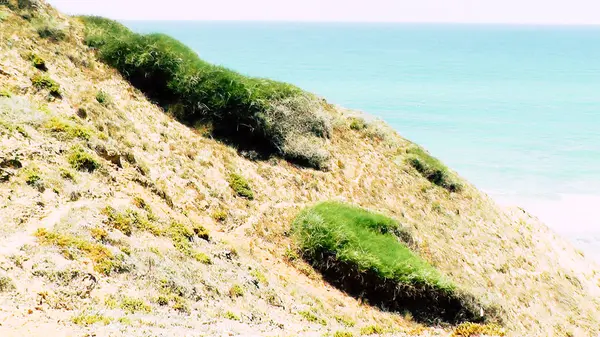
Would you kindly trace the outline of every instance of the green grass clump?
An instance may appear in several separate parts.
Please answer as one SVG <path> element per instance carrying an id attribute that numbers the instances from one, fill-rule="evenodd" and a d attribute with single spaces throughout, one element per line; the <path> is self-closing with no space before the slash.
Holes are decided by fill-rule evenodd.
<path id="1" fill-rule="evenodd" d="M 437 159 L 433 157 L 421 148 L 417 147 L 413 147 L 408 150 L 408 163 L 420 173 L 421 175 L 434 184 L 444 188 L 451 192 L 458 192 L 462 190 L 462 186 L 455 175 L 449 171 L 447 167 Z"/>
<path id="2" fill-rule="evenodd" d="M 27 185 L 34 186 L 39 185 L 42 179 L 41 174 L 38 169 L 34 167 L 35 168 L 28 168 L 23 171 L 24 177 L 25 175 L 25 181 Z"/>
<path id="3" fill-rule="evenodd" d="M 348 327 L 354 327 L 356 323 L 355 322 L 355 321 L 348 317 L 339 315 L 334 317 L 338 323 L 342 324 Z"/>
<path id="4" fill-rule="evenodd" d="M 92 172 L 101 167 L 100 163 L 99 163 L 95 157 L 90 154 L 80 147 L 76 147 L 72 149 L 70 154 L 68 158 L 68 161 L 72 168 L 77 170 L 82 171 Z"/>
<path id="5" fill-rule="evenodd" d="M 277 154 L 304 165 L 310 165 L 320 169 L 329 156 L 317 155 L 325 144 L 321 141 L 302 142 L 305 146 L 301 148 L 295 146 L 299 139 L 309 138 L 322 140 L 331 134 L 330 120 L 322 114 L 323 104 L 319 99 L 290 84 L 259 78 L 248 77 L 223 67 L 213 65 L 201 60 L 195 52 L 177 40 L 162 34 L 141 35 L 134 33 L 119 23 L 98 17 L 80 17 L 86 26 L 86 44 L 97 49 L 99 59 L 118 70 L 134 85 L 180 120 L 190 125 L 211 124 L 215 135 L 241 148 L 251 148 L 267 154 Z"/>
<path id="6" fill-rule="evenodd" d="M 205 264 L 212 264 L 212 261 L 210 257 L 206 254 L 201 252 L 195 251 L 193 251 L 192 254 L 193 258 L 199 262 Z"/>
<path id="7" fill-rule="evenodd" d="M 83 239 L 69 235 L 47 230 L 41 227 L 35 234 L 41 244 L 57 246 L 65 257 L 71 259 L 75 259 L 74 250 L 84 253 L 87 257 L 91 259 L 94 264 L 94 269 L 98 272 L 104 275 L 110 275 L 111 272 L 121 270 L 119 259 L 113 255 L 111 251 L 104 245 L 87 241 Z"/>
<path id="8" fill-rule="evenodd" d="M 3 293 L 15 291 L 16 287 L 12 279 L 7 276 L 4 276 L 0 275 L 0 294 Z"/>
<path id="9" fill-rule="evenodd" d="M 317 316 L 317 315 L 310 311 L 306 310 L 307 311 L 301 311 L 297 313 L 309 322 L 313 323 L 317 323 L 322 325 L 326 325 L 327 323 L 325 320 Z"/>
<path id="10" fill-rule="evenodd" d="M 62 97 L 60 86 L 59 84 L 46 75 L 41 75 L 37 74 L 31 79 L 33 86 L 39 89 L 47 89 L 51 95 L 58 98 Z"/>
<path id="11" fill-rule="evenodd" d="M 324 202 L 305 210 L 293 222 L 293 234 L 304 258 L 323 274 L 325 279 L 352 295 L 364 297 L 370 302 L 392 310 L 412 312 L 416 319 L 433 321 L 437 320 L 452 321 L 479 318 L 477 313 L 449 281 L 402 242 L 398 233 L 402 233 L 397 222 L 387 217 L 357 207 L 335 202 Z"/>
<path id="12" fill-rule="evenodd" d="M 40 20 L 34 23 L 38 35 L 42 38 L 48 39 L 54 42 L 64 41 L 67 37 L 66 29 L 63 25 L 53 20 Z"/>
<path id="13" fill-rule="evenodd" d="M 44 124 L 44 128 L 52 132 L 57 134 L 64 140 L 69 140 L 77 138 L 84 140 L 89 140 L 91 137 L 92 131 L 89 129 L 74 122 L 63 119 L 57 117 L 53 117 Z"/>
<path id="14" fill-rule="evenodd" d="M 6 89 L 0 89 L 0 98 L 3 97 L 7 98 L 11 98 L 12 97 L 12 93 Z"/>
<path id="15" fill-rule="evenodd" d="M 224 318 L 231 320 L 240 321 L 240 317 L 234 313 L 230 311 L 228 311 L 224 314 Z"/>
<path id="16" fill-rule="evenodd" d="M 100 324 L 106 325 L 110 324 L 112 320 L 110 317 L 108 317 L 98 314 L 86 314 L 82 313 L 82 314 L 75 316 L 71 319 L 74 324 L 85 326 L 89 326 L 98 323 L 102 323 Z"/>
<path id="17" fill-rule="evenodd" d="M 42 71 L 46 71 L 48 70 L 44 59 L 43 59 L 38 55 L 34 53 L 32 53 L 28 55 L 29 62 L 30 61 L 31 61 L 33 66 L 38 69 Z"/>
<path id="18" fill-rule="evenodd" d="M 252 200 L 254 199 L 254 195 L 252 190 L 245 178 L 235 173 L 231 173 L 228 178 L 229 186 L 240 196 Z"/>
<path id="19" fill-rule="evenodd" d="M 121 309 L 122 309 L 129 313 L 142 312 L 148 313 L 152 311 L 152 307 L 143 300 L 138 298 L 134 298 L 126 297 L 124 298 L 123 298 L 120 305 Z"/>
<path id="20" fill-rule="evenodd" d="M 244 290 L 241 285 L 235 284 L 229 289 L 229 296 L 232 298 L 240 297 L 244 296 Z"/>
<path id="21" fill-rule="evenodd" d="M 345 331 L 336 331 L 333 336 L 334 337 L 352 337 L 355 336 L 351 333 L 353 332 Z"/>
<path id="22" fill-rule="evenodd" d="M 96 97 L 95 97 L 97 102 L 105 106 L 107 106 L 111 104 L 112 103 L 112 99 L 109 94 L 101 90 L 97 92 Z"/>
<path id="23" fill-rule="evenodd" d="M 9 18 L 9 13 L 8 13 L 4 11 L 0 11 L 0 23 L 4 21 Z"/>
<path id="24" fill-rule="evenodd" d="M 453 337 L 458 336 L 470 337 L 471 336 L 479 336 L 483 335 L 490 336 L 505 336 L 506 332 L 502 327 L 496 324 L 479 324 L 468 322 L 461 324 L 455 328 L 452 334 Z"/>
<path id="25" fill-rule="evenodd" d="M 380 335 L 385 333 L 386 331 L 384 328 L 378 325 L 369 325 L 371 326 L 366 326 L 360 329 L 361 336 L 362 335 L 376 335 L 374 334 Z"/>

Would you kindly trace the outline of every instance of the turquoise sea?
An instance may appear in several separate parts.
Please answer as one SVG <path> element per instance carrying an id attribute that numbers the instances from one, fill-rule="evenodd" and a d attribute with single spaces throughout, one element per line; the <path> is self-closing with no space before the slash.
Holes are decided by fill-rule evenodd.
<path id="1" fill-rule="evenodd" d="M 333 103 L 360 110 L 385 120 L 404 136 L 426 147 L 430 152 L 501 203 L 519 205 L 538 216 L 554 229 L 572 239 L 575 245 L 600 259 L 600 219 L 595 208 L 600 206 L 600 26 L 580 27 L 420 24 L 284 23 L 217 22 L 149 22 L 133 21 L 124 23 L 138 32 L 163 32 L 175 37 L 194 49 L 206 60 L 229 67 L 242 73 L 290 82 L 324 97 Z"/>

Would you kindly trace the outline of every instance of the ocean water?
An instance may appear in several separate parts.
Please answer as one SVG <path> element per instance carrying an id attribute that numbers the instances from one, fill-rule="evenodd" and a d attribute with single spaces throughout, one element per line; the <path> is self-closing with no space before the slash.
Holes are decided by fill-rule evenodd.
<path id="1" fill-rule="evenodd" d="M 245 74 L 290 82 L 346 107 L 360 110 L 385 120 L 404 136 L 426 147 L 430 152 L 501 203 L 519 205 L 536 215 L 558 232 L 568 237 L 579 247 L 600 260 L 600 217 L 595 210 L 600 204 L 600 26 L 577 27 L 419 24 L 281 23 L 219 22 L 132 22 L 124 23 L 138 32 L 162 32 L 173 36 L 197 51 L 203 59 L 226 66 Z"/>

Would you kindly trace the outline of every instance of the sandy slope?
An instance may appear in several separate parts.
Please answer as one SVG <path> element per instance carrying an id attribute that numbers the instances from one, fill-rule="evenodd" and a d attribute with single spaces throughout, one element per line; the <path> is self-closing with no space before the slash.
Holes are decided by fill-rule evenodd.
<path id="1" fill-rule="evenodd" d="M 510 336 L 593 336 L 600 333 L 600 293 L 598 268 L 565 241 L 519 209 L 504 210 L 469 185 L 462 193 L 450 193 L 431 184 L 404 162 L 409 142 L 382 124 L 372 121 L 366 129 L 350 130 L 348 116 L 358 114 L 338 107 L 331 111 L 335 126 L 329 147 L 333 156 L 329 172 L 299 168 L 282 160 L 254 161 L 166 116 L 112 70 L 99 63 L 82 42 L 81 25 L 45 7 L 36 15 L 52 17 L 69 31 L 69 39 L 58 43 L 39 38 L 30 22 L 12 13 L 0 24 L 0 88 L 12 92 L 12 98 L 0 98 L 0 162 L 17 158 L 22 168 L 4 168 L 12 176 L 0 185 L 0 277 L 7 284 L 0 295 L 0 336 L 200 336 L 204 335 L 319 336 L 344 330 L 359 336 L 361 329 L 374 324 L 392 334 L 449 335 L 453 329 L 420 326 L 407 315 L 383 312 L 360 302 L 325 284 L 311 268 L 293 257 L 291 241 L 287 235 L 292 219 L 302 207 L 324 200 L 339 199 L 383 212 L 410 228 L 419 245 L 419 253 L 465 289 L 499 308 Z M 170 238 L 137 228 L 130 237 L 107 226 L 106 205 L 120 212 L 133 211 L 159 228 L 166 229 L 175 221 L 190 226 L 201 224 L 211 232 L 211 241 L 194 238 L 191 248 L 210 257 L 212 264 L 203 263 L 177 250 Z M 94 242 L 93 229 L 105 229 L 109 235 L 100 242 L 122 258 L 122 273 L 98 274 L 90 257 L 74 248 L 71 260 L 58 247 L 41 244 L 34 234 L 41 228 Z M 49 76 L 62 85 L 63 99 L 48 99 L 47 92 L 33 88 L 30 79 L 37 72 L 25 55 L 32 50 L 46 60 Z M 96 157 L 103 167 L 93 173 L 73 172 L 74 179 L 66 178 L 61 169 L 69 171 L 68 154 L 77 144 Z M 226 180 L 230 172 L 238 172 L 249 181 L 256 196 L 252 202 L 235 196 Z M 72 137 L 48 127 L 54 119 L 89 130 L 89 140 Z M 94 97 L 102 89 L 113 102 L 101 106 Z M 35 170 L 42 180 L 27 185 L 30 170 Z M 126 303 L 133 299 L 145 304 L 132 311 Z M 230 294 L 236 284 L 244 291 L 240 297 Z M 100 320 L 88 326 L 76 317 Z M 160 305 L 160 295 L 171 296 L 167 305 Z M 141 198 L 149 205 L 143 209 L 135 202 Z"/>

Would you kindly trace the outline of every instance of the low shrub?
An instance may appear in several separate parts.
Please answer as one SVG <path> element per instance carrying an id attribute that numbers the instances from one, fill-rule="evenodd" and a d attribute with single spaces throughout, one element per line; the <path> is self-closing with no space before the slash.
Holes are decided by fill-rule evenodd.
<path id="1" fill-rule="evenodd" d="M 94 156 L 90 154 L 80 147 L 74 147 L 71 152 L 68 158 L 68 161 L 71 167 L 79 171 L 83 171 L 92 172 L 101 167 L 100 163 L 97 160 Z"/>
<path id="2" fill-rule="evenodd" d="M 112 99 L 109 95 L 109 94 L 101 90 L 97 92 L 96 97 L 96 101 L 101 104 L 105 106 L 109 105 L 112 103 Z"/>
<path id="3" fill-rule="evenodd" d="M 34 53 L 32 53 L 28 55 L 28 60 L 31 61 L 33 66 L 38 69 L 42 71 L 46 71 L 48 70 L 44 59 L 43 59 L 38 55 Z"/>
<path id="4" fill-rule="evenodd" d="M 59 84 L 46 75 L 41 75 L 37 74 L 31 79 L 33 86 L 39 89 L 47 89 L 51 95 L 58 98 L 62 97 L 60 86 Z"/>
<path id="5" fill-rule="evenodd" d="M 322 325 L 326 325 L 327 324 L 325 320 L 319 317 L 314 313 L 310 311 L 306 310 L 305 311 L 301 311 L 297 313 L 309 322 L 313 323 L 317 323 Z"/>
<path id="6" fill-rule="evenodd" d="M 59 137 L 64 140 L 69 140 L 77 138 L 84 140 L 90 140 L 92 131 L 89 129 L 72 121 L 67 120 L 56 117 L 54 117 L 43 124 L 44 128 L 54 133 L 58 134 Z"/>
<path id="7" fill-rule="evenodd" d="M 468 322 L 461 324 L 454 329 L 452 336 L 461 336 L 465 337 L 486 335 L 487 336 L 505 336 L 506 332 L 502 327 L 496 324 L 480 324 Z"/>
<path id="8" fill-rule="evenodd" d="M 120 308 L 129 313 L 143 312 L 148 313 L 152 311 L 152 307 L 143 300 L 138 298 L 134 298 L 126 297 L 121 301 Z"/>
<path id="9" fill-rule="evenodd" d="M 229 292 L 229 296 L 232 298 L 245 296 L 244 295 L 244 290 L 241 285 L 235 284 L 230 288 Z"/>
<path id="10" fill-rule="evenodd" d="M 75 316 L 71 319 L 74 324 L 85 326 L 89 326 L 95 324 L 100 323 L 104 325 L 107 325 L 111 323 L 112 319 L 109 317 L 104 316 L 99 314 L 88 314 L 82 313 L 82 314 Z"/>
<path id="11" fill-rule="evenodd" d="M 80 238 L 69 235 L 47 230 L 41 227 L 35 234 L 41 244 L 57 246 L 65 257 L 73 260 L 76 256 L 73 254 L 77 251 L 85 254 L 94 264 L 94 269 L 98 272 L 104 275 L 109 275 L 114 271 L 121 271 L 121 263 L 118 258 L 114 256 L 110 250 L 102 244 L 90 242 Z"/>
<path id="12" fill-rule="evenodd" d="M 246 179 L 239 175 L 234 173 L 231 173 L 228 178 L 229 185 L 236 193 L 238 195 L 247 199 L 252 200 L 254 199 L 254 194 Z"/>
<path id="13" fill-rule="evenodd" d="M 313 267 L 321 272 L 326 280 L 353 296 L 362 297 L 371 303 L 390 310 L 402 312 L 409 311 L 417 320 L 436 323 L 441 321 L 456 322 L 471 320 L 479 321 L 483 320 L 470 295 L 463 294 L 434 268 L 409 249 L 396 233 L 404 233 L 397 222 L 382 215 L 370 212 L 357 207 L 335 202 L 324 202 L 301 212 L 293 223 L 293 236 L 301 251 L 303 256 Z"/>
<path id="14" fill-rule="evenodd" d="M 449 171 L 447 167 L 437 159 L 433 157 L 421 148 L 415 146 L 408 150 L 408 163 L 424 177 L 434 184 L 444 188 L 451 192 L 459 192 L 462 190 L 462 186 L 455 175 Z"/>
<path id="15" fill-rule="evenodd" d="M 323 102 L 312 95 L 290 84 L 259 78 L 248 77 L 223 67 L 212 65 L 200 59 L 196 53 L 180 42 L 163 34 L 140 35 L 132 32 L 122 25 L 113 21 L 97 17 L 81 17 L 86 26 L 86 44 L 97 49 L 99 59 L 118 70 L 135 86 L 181 121 L 191 125 L 211 123 L 214 136 L 219 137 L 241 149 L 249 148 L 268 155 L 277 154 L 300 164 L 320 168 L 324 167 L 328 156 L 323 154 L 324 141 L 331 133 L 331 126 L 323 108 Z M 312 142 L 304 142 L 304 148 L 293 147 L 299 136 L 311 138 Z"/>
<path id="16" fill-rule="evenodd" d="M 385 333 L 386 332 L 385 329 L 378 325 L 369 325 L 371 326 L 366 326 L 360 329 L 361 336 L 362 335 L 376 335 L 374 334 L 380 335 Z"/>
<path id="17" fill-rule="evenodd" d="M 43 20 L 34 23 L 38 35 L 42 38 L 48 39 L 54 42 L 58 42 L 66 39 L 67 35 L 64 25 L 53 20 Z"/>

